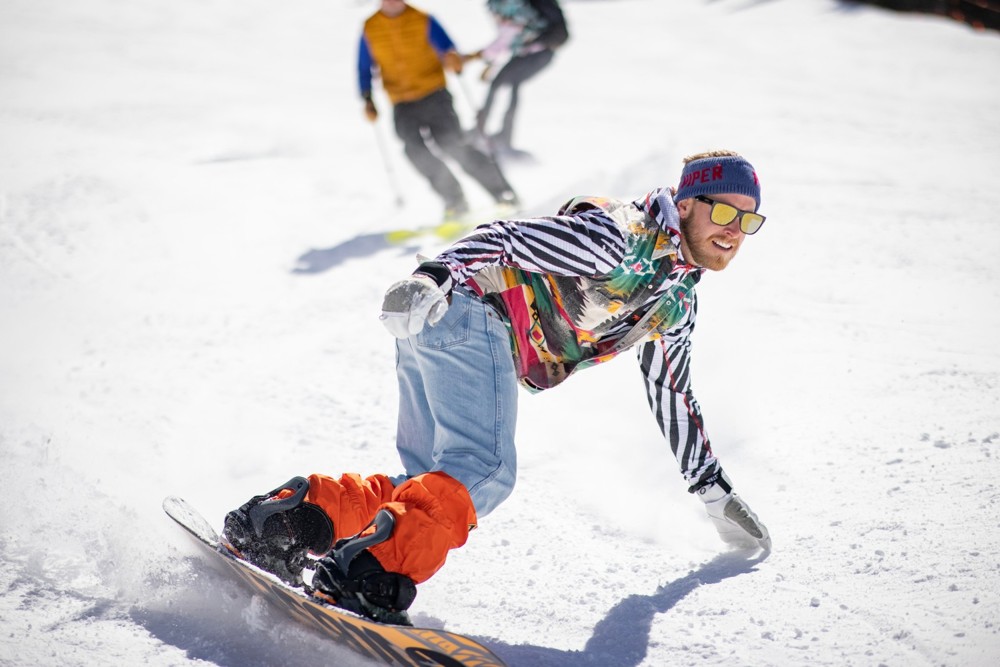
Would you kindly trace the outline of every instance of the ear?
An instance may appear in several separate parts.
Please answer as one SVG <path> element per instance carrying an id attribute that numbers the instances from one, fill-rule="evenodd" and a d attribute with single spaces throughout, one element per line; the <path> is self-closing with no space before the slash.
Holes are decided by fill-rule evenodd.
<path id="1" fill-rule="evenodd" d="M 676 204 L 680 217 L 683 218 L 687 217 L 695 200 L 691 198 L 687 198 L 685 199 L 679 200 Z"/>

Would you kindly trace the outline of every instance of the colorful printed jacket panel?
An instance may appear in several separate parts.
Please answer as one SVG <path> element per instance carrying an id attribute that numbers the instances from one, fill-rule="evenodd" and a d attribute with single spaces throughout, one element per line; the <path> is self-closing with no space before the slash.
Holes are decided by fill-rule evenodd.
<path id="1" fill-rule="evenodd" d="M 497 221 L 481 227 L 435 259 L 449 267 L 453 279 L 497 306 L 507 318 L 519 380 L 530 390 L 537 391 L 556 386 L 578 370 L 606 361 L 636 345 L 651 407 L 692 488 L 719 471 L 702 424 L 700 410 L 690 390 L 689 341 L 697 313 L 695 287 L 703 270 L 683 262 L 679 256 L 679 220 L 668 190 L 657 190 L 635 203 L 596 198 L 577 198 L 567 203 L 556 216 L 523 220 Z"/>
<path id="2" fill-rule="evenodd" d="M 548 23 L 527 0 L 488 0 L 487 7 L 500 27 L 500 34 L 497 41 L 484 49 L 484 57 L 489 61 L 496 60 L 501 51 L 508 51 L 513 55 L 523 55 L 546 49 L 544 44 L 534 41 L 548 28 Z M 517 26 L 514 30 L 504 31 L 503 26 Z M 499 40 L 503 40 L 502 46 Z"/>
<path id="3" fill-rule="evenodd" d="M 437 21 L 431 16 L 408 5 L 403 13 L 391 19 L 380 12 L 370 17 L 365 23 L 358 54 L 359 87 L 363 95 L 371 90 L 372 67 L 377 67 L 382 80 L 383 87 L 393 104 L 418 100 L 446 86 L 446 79 L 441 60 L 442 54 L 455 48 L 453 42 Z"/>

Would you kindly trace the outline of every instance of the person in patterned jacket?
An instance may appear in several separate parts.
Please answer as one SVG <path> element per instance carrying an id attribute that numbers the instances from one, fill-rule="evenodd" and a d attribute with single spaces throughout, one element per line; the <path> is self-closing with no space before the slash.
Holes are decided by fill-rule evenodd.
<path id="1" fill-rule="evenodd" d="M 516 475 L 515 429 L 518 384 L 533 392 L 554 387 L 581 370 L 635 347 L 650 406 L 692 492 L 703 501 L 723 540 L 744 547 L 771 549 L 769 531 L 734 489 L 710 446 L 700 410 L 691 390 L 689 339 L 698 313 L 695 286 L 706 270 L 722 271 L 736 255 L 747 236 L 761 229 L 760 184 L 752 164 L 732 151 L 715 151 L 686 158 L 678 187 L 657 189 L 632 202 L 592 197 L 575 197 L 551 217 L 494 221 L 478 228 L 386 290 L 381 318 L 397 341 L 397 370 L 400 392 L 397 445 L 405 473 L 397 476 L 345 474 L 338 478 L 318 474 L 295 479 L 227 514 L 225 536 L 251 560 L 294 581 L 300 575 L 307 551 L 332 554 L 318 560 L 312 585 L 343 605 L 376 618 L 406 622 L 398 616 L 412 601 L 416 584 L 430 578 L 444 563 L 449 550 L 464 545 L 471 529 L 512 493 Z"/>
<path id="2" fill-rule="evenodd" d="M 487 65 L 482 74 L 484 81 L 492 78 L 482 107 L 477 114 L 476 129 L 493 154 L 501 156 L 517 155 L 522 152 L 512 147 L 514 120 L 519 102 L 520 87 L 550 65 L 556 50 L 568 40 L 568 30 L 564 15 L 556 0 L 487 0 L 487 7 L 497 24 L 497 36 L 489 45 L 474 53 L 463 56 L 464 60 L 482 59 Z M 486 128 L 497 92 L 505 88 L 509 89 L 509 100 L 498 131 L 488 137 Z"/>

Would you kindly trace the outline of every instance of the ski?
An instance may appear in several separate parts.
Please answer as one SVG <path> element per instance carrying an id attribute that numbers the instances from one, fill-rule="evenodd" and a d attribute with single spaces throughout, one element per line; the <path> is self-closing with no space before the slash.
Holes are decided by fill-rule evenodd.
<path id="1" fill-rule="evenodd" d="M 492 208 L 476 211 L 470 211 L 457 216 L 448 217 L 439 223 L 411 228 L 391 230 L 384 233 L 384 240 L 391 245 L 399 245 L 424 237 L 438 241 L 448 242 L 456 240 L 470 232 L 477 227 L 497 219 L 503 219 L 519 214 L 519 209 L 513 204 L 498 204 Z"/>
<path id="2" fill-rule="evenodd" d="M 384 235 L 385 240 L 392 245 L 397 245 L 406 243 L 421 237 L 435 238 L 444 241 L 454 241 L 475 228 L 476 223 L 460 219 L 447 220 L 438 224 L 419 227 L 411 229 L 400 229 L 388 231 Z"/>

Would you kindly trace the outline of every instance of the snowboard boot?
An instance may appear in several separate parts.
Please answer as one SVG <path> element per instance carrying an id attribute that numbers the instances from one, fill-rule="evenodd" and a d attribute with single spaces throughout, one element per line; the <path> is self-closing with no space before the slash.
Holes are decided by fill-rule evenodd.
<path id="1" fill-rule="evenodd" d="M 357 536 L 340 541 L 330 553 L 316 563 L 311 587 L 335 605 L 381 623 L 412 626 L 407 610 L 416 596 L 416 585 L 410 578 L 400 574 L 386 571 L 368 548 L 390 538 L 396 519 L 389 510 L 381 510 L 373 521 L 376 530 L 372 535 Z"/>
<path id="2" fill-rule="evenodd" d="M 283 485 L 266 494 L 255 496 L 242 506 L 226 514 L 223 535 L 245 560 L 279 577 L 293 586 L 302 586 L 302 572 L 307 560 L 307 551 L 322 555 L 330 549 L 334 533 L 331 520 L 318 506 L 303 502 L 309 488 L 308 479 L 296 476 Z M 292 491 L 291 495 L 278 496 L 284 490 Z"/>

